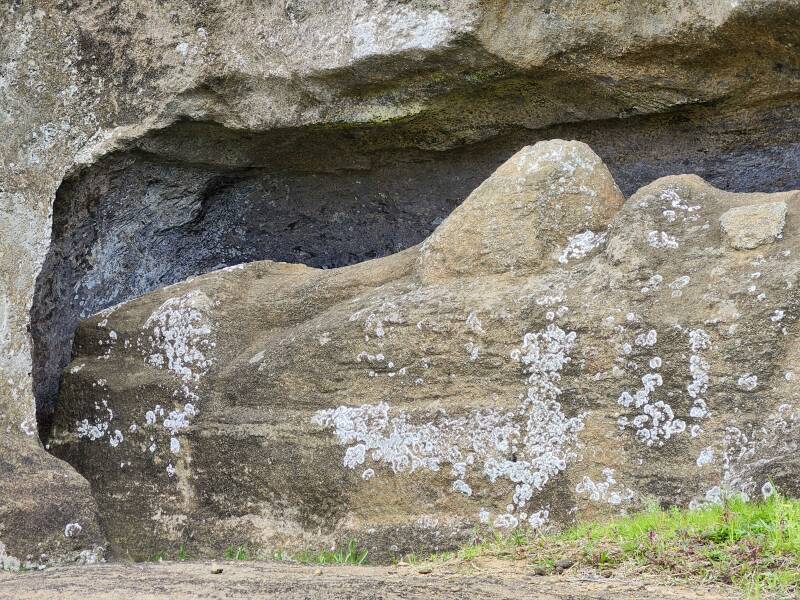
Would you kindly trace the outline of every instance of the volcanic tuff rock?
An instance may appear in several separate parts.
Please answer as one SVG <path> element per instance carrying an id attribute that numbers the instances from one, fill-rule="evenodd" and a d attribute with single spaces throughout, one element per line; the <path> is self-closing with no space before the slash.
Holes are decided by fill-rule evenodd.
<path id="1" fill-rule="evenodd" d="M 626 194 L 661 175 L 696 172 L 718 187 L 734 191 L 781 191 L 800 187 L 800 29 L 798 0 L 625 0 L 610 2 L 515 0 L 193 0 L 9 0 L 0 7 L 0 311 L 0 539 L 10 557 L 72 555 L 75 544 L 90 552 L 103 542 L 85 483 L 66 465 L 44 453 L 36 434 L 45 442 L 78 319 L 141 294 L 235 262 L 270 259 L 340 267 L 414 246 L 516 149 L 550 137 L 590 140 Z M 79 521 L 83 535 L 66 538 L 65 527 Z"/>
<path id="2" fill-rule="evenodd" d="M 51 447 L 90 481 L 111 544 L 137 558 L 179 544 L 210 555 L 231 544 L 293 549 L 356 538 L 378 556 L 453 546 L 481 523 L 495 527 L 564 525 L 582 517 L 618 512 L 653 497 L 665 505 L 717 502 L 730 493 L 771 494 L 775 486 L 797 494 L 796 455 L 800 441 L 800 337 L 800 193 L 737 194 L 720 191 L 695 176 L 665 177 L 645 187 L 625 202 L 601 160 L 583 143 L 554 140 L 521 149 L 468 197 L 423 244 L 400 253 L 345 268 L 326 270 L 266 261 L 227 268 L 180 283 L 112 308 L 80 323 L 75 356 L 64 376 Z M 720 221 L 732 212 L 771 212 L 779 203 L 787 208 L 780 233 L 755 249 L 732 249 Z"/>

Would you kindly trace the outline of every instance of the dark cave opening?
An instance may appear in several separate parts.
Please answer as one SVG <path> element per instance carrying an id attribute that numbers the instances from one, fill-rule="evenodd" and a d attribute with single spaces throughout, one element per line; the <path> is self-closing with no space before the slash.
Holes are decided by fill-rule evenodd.
<path id="1" fill-rule="evenodd" d="M 743 122 L 702 106 L 679 113 L 565 125 L 534 131 L 513 127 L 486 141 L 465 145 L 455 141 L 449 149 L 422 149 L 412 132 L 393 125 L 354 127 L 313 127 L 262 132 L 234 131 L 213 123 L 184 121 L 152 133 L 103 158 L 63 182 L 55 196 L 51 243 L 37 282 L 31 314 L 34 390 L 41 439 L 47 441 L 51 416 L 57 401 L 61 373 L 71 359 L 73 335 L 80 319 L 150 291 L 223 267 L 265 259 L 302 263 L 319 268 L 335 268 L 390 254 L 419 243 L 493 170 L 524 145 L 551 138 L 579 139 L 590 144 L 608 165 L 626 196 L 659 176 L 695 172 L 718 187 L 734 191 L 776 191 L 800 188 L 800 121 L 794 108 L 773 108 Z"/>
<path id="2" fill-rule="evenodd" d="M 108 156 L 60 186 L 54 203 L 51 245 L 37 283 L 31 316 L 35 392 L 40 435 L 46 440 L 50 416 L 57 400 L 61 372 L 70 361 L 73 336 L 79 320 L 115 304 L 202 273 L 237 264 L 267 259 L 304 264 L 319 268 L 336 268 L 394 253 L 421 242 L 452 209 L 496 166 L 489 159 L 479 168 L 471 152 L 455 151 L 446 155 L 422 152 L 358 152 L 358 139 L 347 139 L 350 134 L 322 133 L 290 143 L 279 135 L 239 136 L 212 124 L 182 123 L 139 142 L 133 148 Z M 354 148 L 341 152 L 342 143 Z"/>

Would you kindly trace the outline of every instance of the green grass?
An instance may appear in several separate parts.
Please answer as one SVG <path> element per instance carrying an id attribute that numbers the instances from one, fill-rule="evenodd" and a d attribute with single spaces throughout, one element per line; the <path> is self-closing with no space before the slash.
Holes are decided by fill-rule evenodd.
<path id="1" fill-rule="evenodd" d="M 228 560 L 245 561 L 251 559 L 251 554 L 246 546 L 241 545 L 235 547 L 231 546 L 226 549 L 223 554 L 224 559 Z"/>
<path id="2" fill-rule="evenodd" d="M 800 501 L 786 499 L 776 494 L 761 502 L 746 502 L 740 499 L 731 499 L 724 506 L 712 505 L 694 510 L 663 510 L 654 506 L 640 513 L 603 522 L 581 524 L 562 533 L 548 535 L 520 532 L 505 537 L 492 534 L 456 552 L 434 555 L 431 560 L 459 559 L 468 561 L 482 555 L 529 560 L 539 571 L 554 572 L 557 560 L 574 561 L 576 565 L 610 573 L 619 570 L 644 574 L 659 574 L 708 583 L 737 584 L 755 598 L 764 592 L 789 595 L 800 592 Z"/>
<path id="3" fill-rule="evenodd" d="M 275 551 L 271 555 L 253 551 L 244 545 L 228 547 L 223 554 L 223 558 L 227 560 L 237 560 L 241 561 L 265 559 L 270 557 L 274 560 L 297 562 L 303 564 L 316 564 L 320 565 L 339 564 L 360 565 L 364 563 L 368 555 L 368 550 L 359 548 L 356 541 L 352 540 L 345 546 L 328 550 L 309 550 L 293 553 L 282 550 Z"/>
<path id="4" fill-rule="evenodd" d="M 528 561 L 537 573 L 555 573 L 558 561 L 574 562 L 576 568 L 590 568 L 604 574 L 666 576 L 694 582 L 736 584 L 752 596 L 796 597 L 800 592 L 800 500 L 790 500 L 776 494 L 766 500 L 752 503 L 733 498 L 723 505 L 710 505 L 694 510 L 662 509 L 655 505 L 641 512 L 603 522 L 584 523 L 560 533 L 548 534 L 519 530 L 504 536 L 494 531 L 476 532 L 476 541 L 456 551 L 427 556 L 409 555 L 398 560 L 413 564 L 429 561 L 471 561 L 482 556 Z M 353 540 L 339 548 L 294 553 L 276 552 L 271 558 L 315 565 L 339 564 L 362 565 L 369 554 Z M 230 560 L 252 560 L 264 556 L 242 545 L 226 548 L 224 558 Z M 177 560 L 186 560 L 186 551 L 181 546 Z M 164 553 L 159 553 L 150 560 L 164 560 Z"/>
<path id="5" fill-rule="evenodd" d="M 352 540 L 345 546 L 337 549 L 318 551 L 305 551 L 291 556 L 291 560 L 305 564 L 339 564 L 360 565 L 364 563 L 368 555 L 368 550 L 364 549 L 359 549 L 356 542 Z"/>

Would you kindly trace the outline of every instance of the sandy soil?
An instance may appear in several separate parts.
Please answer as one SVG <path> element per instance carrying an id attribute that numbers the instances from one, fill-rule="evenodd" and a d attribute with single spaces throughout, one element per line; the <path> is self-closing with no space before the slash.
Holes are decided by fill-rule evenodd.
<path id="1" fill-rule="evenodd" d="M 525 565 L 507 561 L 497 561 L 490 563 L 475 562 L 466 565 L 408 566 L 399 567 L 301 566 L 283 563 L 237 562 L 200 562 L 121 564 L 55 568 L 42 571 L 0 575 L 0 599 L 59 599 L 72 600 L 182 598 L 220 599 L 239 598 L 326 599 L 374 599 L 432 600 L 441 598 L 498 599 L 523 598 L 533 600 L 555 599 L 566 600 L 628 600 L 641 598 L 672 600 L 696 598 L 719 600 L 739 597 L 731 588 L 710 588 L 673 584 L 668 581 L 649 579 L 606 579 L 599 576 L 572 574 L 557 576 L 536 576 Z M 212 572 L 221 568 L 221 573 Z"/>

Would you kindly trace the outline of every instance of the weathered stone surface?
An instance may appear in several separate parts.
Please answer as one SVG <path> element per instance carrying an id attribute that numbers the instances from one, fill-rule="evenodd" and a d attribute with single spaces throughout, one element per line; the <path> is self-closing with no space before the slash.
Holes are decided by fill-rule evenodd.
<path id="1" fill-rule="evenodd" d="M 725 212 L 720 218 L 720 225 L 731 246 L 736 249 L 752 249 L 779 239 L 782 234 L 785 223 L 787 208 L 786 204 L 782 202 L 761 205 L 737 207 Z"/>
<path id="2" fill-rule="evenodd" d="M 8 436 L 0 438 L 0 497 L 4 498 L 0 506 L 0 570 L 33 569 L 63 562 L 94 563 L 104 559 L 106 554 L 104 537 L 98 526 L 97 505 L 90 496 L 88 482 L 66 464 L 41 451 L 33 439 L 28 438 L 26 444 Z"/>
<path id="3" fill-rule="evenodd" d="M 199 554 L 242 543 L 265 548 L 314 546 L 355 536 L 377 556 L 452 546 L 483 522 L 496 527 L 571 523 L 574 519 L 628 509 L 651 497 L 667 505 L 717 501 L 730 492 L 769 493 L 770 480 L 786 482 L 800 442 L 800 392 L 797 381 L 800 262 L 800 193 L 738 194 L 721 191 L 694 176 L 665 177 L 643 188 L 625 202 L 597 156 L 581 143 L 553 141 L 521 150 L 456 209 L 423 244 L 391 256 L 340 269 L 325 270 L 265 261 L 220 270 L 143 296 L 83 321 L 76 337 L 76 355 L 65 374 L 51 441 L 53 452 L 71 463 L 90 481 L 111 543 L 118 551 L 142 558 L 157 548 L 186 545 Z M 788 207 L 783 237 L 763 249 L 732 250 L 718 224 L 723 213 L 739 206 L 767 206 L 781 202 Z"/>
<path id="4" fill-rule="evenodd" d="M 267 258 L 301 260 L 320 266 L 335 257 L 337 266 L 414 245 L 515 149 L 538 140 L 559 137 L 592 141 L 627 194 L 659 175 L 693 171 L 725 189 L 778 191 L 800 187 L 798 84 L 799 6 L 796 1 L 672 2 L 629 0 L 619 3 L 426 1 L 303 1 L 254 3 L 235 0 L 186 2 L 13 0 L 0 8 L 0 136 L 0 434 L 14 451 L 9 475 L 24 489 L 36 474 L 25 462 L 57 468 L 30 439 L 40 432 L 44 439 L 77 318 L 153 289 L 232 262 Z M 363 256 L 340 231 L 330 252 L 317 229 L 371 223 L 356 212 L 385 214 L 383 220 L 349 236 L 371 242 Z M 57 539 L 58 529 L 16 541 L 38 553 L 39 538 Z M 339 219 L 321 211 L 343 197 L 351 210 Z M 403 182 L 385 192 L 394 164 L 402 164 Z M 60 501 L 86 505 L 76 486 Z M 119 258 L 106 242 L 130 239 Z M 175 205 L 185 206 L 191 220 L 173 219 Z M 33 361 L 29 330 L 38 348 Z M 43 264 L 36 303 L 33 294 Z M 393 233 L 382 244 L 381 230 Z"/>
<path id="5" fill-rule="evenodd" d="M 565 262 L 572 256 L 581 257 L 592 249 L 597 241 L 594 231 L 603 230 L 625 201 L 607 168 L 584 143 L 554 140 L 524 148 L 496 170 L 425 242 L 421 250 L 420 273 L 425 283 L 452 276 L 463 276 L 471 274 L 522 273 L 535 273 L 557 262 Z M 579 240 L 568 250 L 564 249 L 570 237 Z"/>

